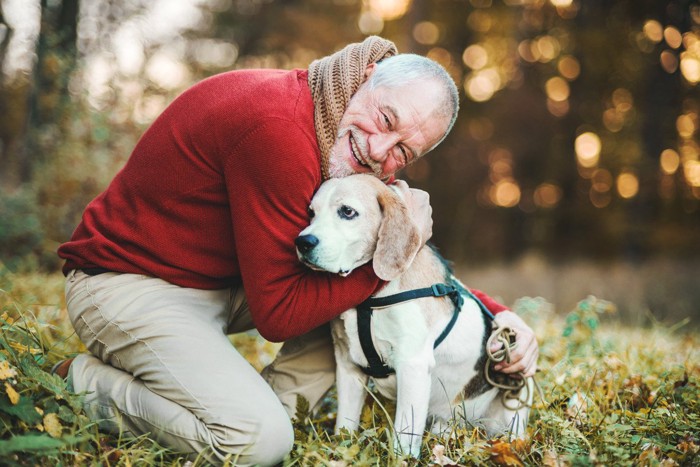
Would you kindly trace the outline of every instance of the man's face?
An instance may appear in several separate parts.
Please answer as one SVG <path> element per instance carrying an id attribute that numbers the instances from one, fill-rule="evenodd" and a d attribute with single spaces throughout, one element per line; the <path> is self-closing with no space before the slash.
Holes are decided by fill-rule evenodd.
<path id="1" fill-rule="evenodd" d="M 337 178 L 359 173 L 371 173 L 381 178 L 386 178 L 420 157 L 442 138 L 449 123 L 448 118 L 435 116 L 436 103 L 442 101 L 439 83 L 432 81 L 410 84 L 399 88 L 379 87 L 371 90 L 365 81 L 351 99 L 339 125 L 338 136 L 331 152 L 329 164 L 330 177 Z"/>

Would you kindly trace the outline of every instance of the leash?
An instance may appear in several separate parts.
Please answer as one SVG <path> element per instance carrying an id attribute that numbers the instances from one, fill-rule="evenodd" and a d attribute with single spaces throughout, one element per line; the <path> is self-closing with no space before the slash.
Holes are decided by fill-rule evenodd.
<path id="1" fill-rule="evenodd" d="M 519 371 L 520 378 L 516 378 L 497 372 L 497 376 L 493 376 L 493 366 L 503 361 L 510 364 L 511 358 L 511 353 L 517 348 L 516 333 L 512 328 L 500 325 L 495 321 L 495 317 L 481 301 L 465 286 L 460 289 L 476 302 L 482 312 L 491 320 L 493 327 L 491 335 L 488 340 L 486 346 L 487 359 L 484 370 L 485 379 L 490 385 L 501 390 L 501 402 L 507 408 L 516 411 L 526 406 L 532 406 L 526 402 L 530 399 L 530 393 L 532 386 L 536 389 L 542 401 L 546 403 L 543 391 L 534 376 L 524 377 Z M 493 353 L 490 349 L 494 341 L 501 343 L 502 347 Z"/>
<path id="2" fill-rule="evenodd" d="M 542 388 L 533 376 L 525 377 L 519 372 L 520 378 L 515 378 L 498 372 L 494 375 L 493 365 L 504 361 L 510 364 L 511 358 L 511 352 L 517 348 L 516 333 L 511 327 L 498 325 L 494 322 L 495 326 L 486 344 L 487 359 L 484 370 L 485 379 L 490 385 L 501 390 L 501 403 L 508 409 L 516 411 L 524 407 L 532 407 L 529 402 L 533 386 L 544 404 L 546 403 Z M 500 342 L 503 346 L 494 352 L 491 351 L 491 346 L 494 341 Z"/>

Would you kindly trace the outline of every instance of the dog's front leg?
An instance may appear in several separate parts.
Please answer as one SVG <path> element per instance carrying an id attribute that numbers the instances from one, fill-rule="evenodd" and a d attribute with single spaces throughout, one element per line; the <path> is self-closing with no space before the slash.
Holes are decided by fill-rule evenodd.
<path id="1" fill-rule="evenodd" d="M 338 408 L 335 429 L 336 435 L 343 428 L 353 431 L 358 429 L 361 413 L 365 398 L 365 389 L 368 377 L 354 364 L 345 358 L 336 349 L 336 383 L 338 403 Z"/>
<path id="2" fill-rule="evenodd" d="M 396 367 L 397 387 L 397 404 L 394 428 L 396 434 L 395 449 L 403 454 L 408 454 L 417 458 L 420 454 L 422 439 L 426 423 L 430 398 L 431 382 L 431 376 L 430 371 L 431 367 L 429 359 L 418 359 L 403 362 Z"/>

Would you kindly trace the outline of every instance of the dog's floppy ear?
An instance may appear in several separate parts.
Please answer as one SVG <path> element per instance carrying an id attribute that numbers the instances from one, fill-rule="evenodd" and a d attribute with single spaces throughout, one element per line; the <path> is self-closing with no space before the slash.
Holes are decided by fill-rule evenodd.
<path id="1" fill-rule="evenodd" d="M 417 227 L 410 217 L 407 206 L 400 200 L 399 196 L 389 189 L 379 191 L 378 200 L 383 216 L 379 231 L 377 244 L 373 259 L 373 268 L 378 277 L 383 280 L 392 280 L 408 269 L 421 245 L 421 238 Z"/>

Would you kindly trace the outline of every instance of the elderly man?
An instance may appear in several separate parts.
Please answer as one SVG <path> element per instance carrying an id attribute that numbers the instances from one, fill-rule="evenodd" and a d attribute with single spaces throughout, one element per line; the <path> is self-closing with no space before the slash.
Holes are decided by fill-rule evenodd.
<path id="1" fill-rule="evenodd" d="M 173 450 L 201 454 L 216 463 L 231 455 L 239 465 L 279 463 L 290 450 L 294 439 L 289 416 L 299 394 L 316 404 L 333 382 L 333 356 L 328 328 L 323 324 L 361 302 L 383 285 L 367 265 L 346 278 L 310 271 L 297 261 L 293 240 L 308 223 L 307 205 L 324 179 L 368 172 L 389 181 L 394 173 L 430 151 L 447 135 L 458 111 L 457 89 L 442 67 L 416 55 L 397 55 L 393 43 L 373 37 L 311 64 L 308 70 L 244 70 L 225 73 L 204 80 L 179 96 L 145 132 L 127 163 L 104 192 L 89 204 L 71 240 L 60 247 L 59 255 L 65 259 L 66 295 L 69 315 L 78 335 L 91 352 L 57 366 L 56 373 L 67 376 L 75 392 L 87 392 L 86 411 L 106 429 L 137 435 L 147 433 Z M 254 328 L 271 341 L 287 341 L 274 363 L 259 375 L 230 344 L 226 334 Z M 530 330 L 516 316 L 482 294 L 483 301 L 504 321 L 520 330 L 523 350 L 504 371 L 533 370 L 538 347 Z M 431 234 L 431 212 L 427 195 L 401 183 L 425 242 Z"/>

